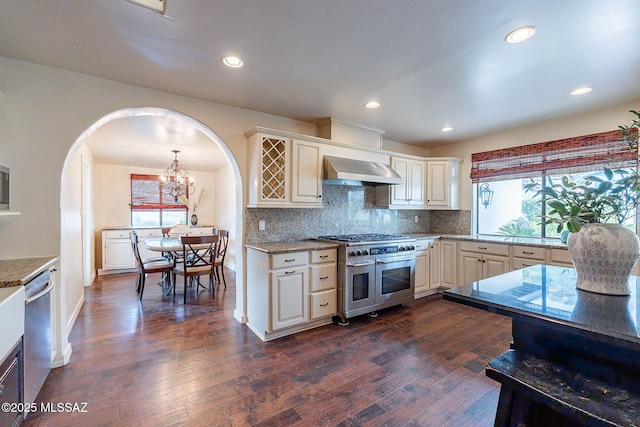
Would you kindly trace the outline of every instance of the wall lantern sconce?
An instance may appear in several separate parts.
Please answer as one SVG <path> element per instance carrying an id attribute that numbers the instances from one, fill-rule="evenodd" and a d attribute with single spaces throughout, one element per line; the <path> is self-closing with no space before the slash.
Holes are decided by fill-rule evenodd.
<path id="1" fill-rule="evenodd" d="M 483 206 L 484 204 L 485 210 L 491 203 L 493 198 L 494 192 L 494 191 L 489 188 L 489 184 L 485 183 L 479 186 L 478 192 L 478 196 Z"/>

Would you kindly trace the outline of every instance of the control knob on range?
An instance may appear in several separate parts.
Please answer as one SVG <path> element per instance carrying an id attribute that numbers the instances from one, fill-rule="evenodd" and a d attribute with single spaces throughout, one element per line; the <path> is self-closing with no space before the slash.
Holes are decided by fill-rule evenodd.
<path id="1" fill-rule="evenodd" d="M 398 251 L 400 252 L 405 251 L 405 247 L 403 246 L 399 246 Z"/>
<path id="2" fill-rule="evenodd" d="M 366 249 L 362 251 L 362 255 L 368 255 L 368 251 Z"/>
<path id="3" fill-rule="evenodd" d="M 349 252 L 349 256 L 356 256 L 355 250 L 354 252 L 353 250 Z"/>
<path id="4" fill-rule="evenodd" d="M 356 253 L 357 256 L 361 256 L 362 254 L 360 250 L 357 250 Z"/>

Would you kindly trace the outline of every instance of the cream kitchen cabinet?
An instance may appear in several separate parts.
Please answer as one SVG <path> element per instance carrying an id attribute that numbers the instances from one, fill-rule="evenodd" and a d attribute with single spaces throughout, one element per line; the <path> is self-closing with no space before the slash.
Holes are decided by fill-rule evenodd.
<path id="1" fill-rule="evenodd" d="M 410 159 L 406 158 L 392 157 L 391 162 L 392 168 L 404 179 L 402 184 L 388 186 L 391 194 L 390 206 L 418 208 L 424 207 L 424 193 L 425 165 L 424 161 Z"/>
<path id="2" fill-rule="evenodd" d="M 400 157 L 391 157 L 391 166 L 402 178 L 402 184 L 376 187 L 376 203 L 378 206 L 387 207 L 391 209 L 424 209 L 425 181 L 425 161 Z"/>
<path id="3" fill-rule="evenodd" d="M 450 288 L 458 286 L 458 242 L 454 240 L 441 239 L 440 242 L 440 286 L 446 288 Z"/>
<path id="4" fill-rule="evenodd" d="M 439 286 L 439 273 L 440 267 L 439 258 L 439 241 L 431 238 L 418 238 L 415 244 L 415 255 L 416 259 L 415 276 L 414 298 L 420 298 L 435 293 Z"/>
<path id="5" fill-rule="evenodd" d="M 494 276 L 510 271 L 510 249 L 509 245 L 469 241 L 464 241 L 460 243 L 460 248 L 458 260 L 459 266 L 459 284 L 463 285 Z"/>
<path id="6" fill-rule="evenodd" d="M 294 139 L 288 136 L 282 136 L 263 133 L 255 128 L 246 134 L 248 142 L 249 191 L 247 207 L 273 207 L 277 208 L 292 207 L 322 207 L 322 159 L 321 146 L 317 143 Z"/>
<path id="7" fill-rule="evenodd" d="M 427 159 L 426 166 L 426 200 L 424 204 L 427 209 L 441 209 L 445 210 L 450 209 L 454 210 L 460 208 L 460 164 L 461 160 L 456 158 L 445 158 L 441 159 Z"/>
<path id="8" fill-rule="evenodd" d="M 248 246 L 247 251 L 247 326 L 262 339 L 266 341 L 330 323 L 337 310 L 337 267 L 336 263 L 337 253 L 335 248 L 288 252 L 271 254 Z"/>
<path id="9" fill-rule="evenodd" d="M 307 260 L 308 256 L 306 252 L 298 252 L 288 254 L 274 255 L 271 261 L 272 270 L 269 274 L 270 278 L 272 307 L 271 308 L 271 329 L 277 330 L 297 325 L 306 322 L 308 318 L 307 284 L 308 278 Z"/>
<path id="10" fill-rule="evenodd" d="M 440 248 L 441 244 L 440 240 L 435 240 L 431 245 L 429 250 L 430 254 L 429 259 L 429 264 L 430 290 L 434 291 L 440 287 L 441 287 L 441 250 Z"/>
<path id="11" fill-rule="evenodd" d="M 302 203 L 306 206 L 311 205 L 322 205 L 322 158 L 319 144 L 303 141 L 293 140 L 292 145 L 292 174 L 291 178 L 292 192 L 292 203 Z"/>
<path id="12" fill-rule="evenodd" d="M 311 250 L 309 304 L 310 302 L 310 320 L 314 320 L 329 316 L 333 316 L 337 314 L 337 269 L 336 258 L 337 254 L 335 249 Z"/>
<path id="13" fill-rule="evenodd" d="M 542 247 L 541 247 L 515 245 L 511 247 L 512 251 L 512 269 L 514 270 L 529 267 L 538 264 L 545 264 L 546 258 L 546 249 Z"/>
<path id="14" fill-rule="evenodd" d="M 567 249 L 559 249 L 554 248 L 548 249 L 547 256 L 547 260 L 546 264 L 551 265 L 563 267 L 574 268 L 574 266 L 571 260 Z"/>

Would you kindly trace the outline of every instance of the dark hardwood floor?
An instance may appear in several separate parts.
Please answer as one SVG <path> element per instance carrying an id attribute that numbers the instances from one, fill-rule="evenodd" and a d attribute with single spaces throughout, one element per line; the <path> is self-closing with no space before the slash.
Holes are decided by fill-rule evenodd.
<path id="1" fill-rule="evenodd" d="M 250 426 L 492 426 L 499 394 L 499 384 L 485 377 L 484 368 L 487 362 L 507 349 L 511 340 L 510 318 L 442 300 L 439 295 L 417 300 L 405 306 L 384 310 L 376 319 L 361 315 L 344 328 L 335 324 L 265 343 L 233 318 L 235 291 L 232 272 L 227 272 L 228 289 L 218 286 L 215 298 L 205 289 L 196 296 L 191 289 L 187 304 L 183 306 L 181 295 L 163 297 L 155 275 L 149 276 L 142 303 L 136 298 L 134 274 L 100 276 L 85 292 L 86 300 L 70 336 L 73 351 L 69 365 L 52 371 L 38 397 L 38 402 L 87 404 L 85 413 L 32 413 L 22 426 Z"/>

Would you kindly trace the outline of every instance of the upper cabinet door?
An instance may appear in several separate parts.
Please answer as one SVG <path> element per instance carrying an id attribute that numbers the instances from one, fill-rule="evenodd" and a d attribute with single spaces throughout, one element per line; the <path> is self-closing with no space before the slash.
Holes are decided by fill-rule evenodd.
<path id="1" fill-rule="evenodd" d="M 409 161 L 409 176 L 407 192 L 409 205 L 424 206 L 424 192 L 425 170 L 425 163 L 422 161 Z"/>
<path id="2" fill-rule="evenodd" d="M 451 159 L 442 160 L 431 160 L 427 161 L 427 182 L 426 199 L 425 206 L 429 209 L 459 209 L 459 185 L 460 180 L 459 173 L 459 159 Z"/>
<path id="3" fill-rule="evenodd" d="M 321 169 L 322 161 L 319 145 L 307 142 L 294 140 L 292 146 L 292 201 L 296 203 L 301 203 L 322 204 L 322 173 Z"/>
<path id="4" fill-rule="evenodd" d="M 407 204 L 407 193 L 409 174 L 409 160 L 401 158 L 392 158 L 392 168 L 402 177 L 403 181 L 401 184 L 391 185 L 391 204 L 400 205 Z"/>

